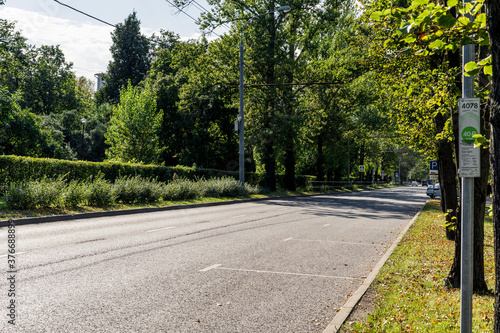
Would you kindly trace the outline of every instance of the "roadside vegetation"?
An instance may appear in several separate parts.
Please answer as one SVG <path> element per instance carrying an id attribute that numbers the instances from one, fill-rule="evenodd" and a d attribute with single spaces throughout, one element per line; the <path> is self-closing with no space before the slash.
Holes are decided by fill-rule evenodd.
<path id="1" fill-rule="evenodd" d="M 256 199 L 270 197 L 353 191 L 391 186 L 391 184 L 362 187 L 355 186 L 350 189 L 344 187 L 315 190 L 311 188 L 305 188 L 294 191 L 280 189 L 272 192 L 264 188 L 246 184 L 244 197 L 239 195 L 239 182 L 231 177 L 191 180 L 179 176 L 167 183 L 137 176 L 120 177 L 114 182 L 107 181 L 101 176 L 85 181 L 66 181 L 64 177 L 52 178 L 45 177 L 41 179 L 10 184 L 4 190 L 4 195 L 0 197 L 0 219 L 17 218 L 54 215 L 139 208 L 162 207 L 176 205 L 194 204 L 246 199 Z"/>
<path id="2" fill-rule="evenodd" d="M 4 197 L 6 208 L 17 210 L 22 209 L 64 208 L 88 206 L 97 207 L 104 207 L 119 204 L 141 204 L 156 203 L 161 201 L 195 199 L 205 197 L 238 197 L 240 186 L 237 180 L 227 177 L 206 180 L 202 179 L 195 181 L 182 178 L 178 178 L 166 184 L 155 180 L 138 177 L 120 177 L 113 183 L 104 179 L 102 175 L 87 181 L 73 181 L 67 182 L 62 176 L 56 179 L 44 178 L 10 185 L 7 189 Z M 246 184 L 245 190 L 249 194 L 257 194 L 264 191 L 260 188 Z"/>
<path id="3" fill-rule="evenodd" d="M 432 200 L 427 204 L 414 224 L 410 229 L 380 272 L 372 287 L 377 295 L 373 311 L 365 321 L 352 323 L 347 321 L 341 332 L 449 332 L 460 332 L 460 289 L 444 290 L 444 282 L 453 259 L 454 251 L 454 242 L 447 240 L 444 231 L 442 213 L 437 200 Z M 487 292 L 483 294 L 475 294 L 473 298 L 473 332 L 493 332 L 494 308 L 494 298 L 492 292 Z M 493 290 L 494 286 L 493 230 L 491 218 L 488 217 L 485 223 L 485 277 L 489 290 Z"/>

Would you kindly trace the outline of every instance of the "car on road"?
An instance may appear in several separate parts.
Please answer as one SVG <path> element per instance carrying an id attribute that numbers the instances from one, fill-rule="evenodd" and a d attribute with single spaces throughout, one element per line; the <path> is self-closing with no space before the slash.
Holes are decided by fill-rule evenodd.
<path id="1" fill-rule="evenodd" d="M 438 183 L 434 185 L 429 185 L 427 188 L 426 193 L 429 197 L 434 198 L 440 196 L 441 196 L 440 184 Z"/>
<path id="2" fill-rule="evenodd" d="M 411 186 L 418 186 L 418 182 L 416 181 L 412 181 Z"/>
<path id="3" fill-rule="evenodd" d="M 427 181 L 425 180 L 423 181 L 422 182 L 422 186 L 428 186 L 429 185 Z"/>

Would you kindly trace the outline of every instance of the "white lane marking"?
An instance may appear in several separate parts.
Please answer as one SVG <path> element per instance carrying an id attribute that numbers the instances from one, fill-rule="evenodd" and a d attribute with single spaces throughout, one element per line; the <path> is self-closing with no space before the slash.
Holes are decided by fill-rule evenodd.
<path id="1" fill-rule="evenodd" d="M 216 267 L 217 269 L 222 270 L 238 271 L 245 272 L 261 273 L 272 274 L 286 275 L 301 276 L 313 277 L 330 278 L 341 279 L 356 280 L 360 280 L 360 278 L 337 276 L 321 275 L 317 274 L 297 273 L 290 272 L 272 271 L 261 270 L 243 269 L 230 268 L 222 267 Z"/>
<path id="2" fill-rule="evenodd" d="M 293 239 L 294 238 L 289 237 L 291 238 L 284 239 L 283 241 L 285 241 L 285 242 Z"/>
<path id="3" fill-rule="evenodd" d="M 172 226 L 170 227 L 161 228 L 157 229 L 154 229 L 146 231 L 147 232 L 153 232 L 165 230 L 176 228 Z"/>
<path id="4" fill-rule="evenodd" d="M 203 269 L 199 270 L 199 272 L 206 272 L 213 269 L 217 268 L 221 266 L 221 264 L 216 264 L 209 266 Z"/>
<path id="5" fill-rule="evenodd" d="M 293 240 L 307 242 L 321 242 L 325 243 L 344 244 L 356 245 L 371 246 L 384 246 L 384 244 L 364 243 L 349 242 L 339 241 L 331 241 L 321 240 L 305 239 L 301 239 L 293 238 Z M 292 238 L 288 239 L 286 240 L 292 240 Z"/>
<path id="6" fill-rule="evenodd" d="M 325 227 L 330 226 L 330 224 L 324 224 L 326 225 L 322 225 Z"/>
<path id="7" fill-rule="evenodd" d="M 13 254 L 10 255 L 18 255 L 26 253 L 27 252 L 17 252 Z M 9 254 L 5 254 L 7 255 L 0 255 L 0 258 L 4 258 L 9 256 Z"/>
<path id="8" fill-rule="evenodd" d="M 245 215 L 237 215 L 239 216 L 234 216 L 234 218 L 243 217 L 247 216 Z"/>

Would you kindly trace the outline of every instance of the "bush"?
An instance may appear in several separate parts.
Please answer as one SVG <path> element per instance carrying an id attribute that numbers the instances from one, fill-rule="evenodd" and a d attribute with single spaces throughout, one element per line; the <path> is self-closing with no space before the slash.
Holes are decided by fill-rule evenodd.
<path id="1" fill-rule="evenodd" d="M 74 207 L 86 205 L 88 201 L 90 193 L 90 187 L 88 183 L 84 183 L 77 181 L 72 180 L 67 186 L 64 195 L 64 202 L 66 206 L 70 207 Z"/>
<path id="2" fill-rule="evenodd" d="M 193 199 L 199 196 L 200 194 L 198 187 L 196 183 L 190 180 L 182 178 L 176 178 L 165 186 L 163 190 L 162 196 L 163 200 L 178 200 Z"/>
<path id="3" fill-rule="evenodd" d="M 124 203 L 146 203 L 158 201 L 162 196 L 162 186 L 159 182 L 143 178 L 139 176 L 131 177 L 120 177 L 114 184 L 115 191 L 118 201 L 122 201 Z"/>
<path id="4" fill-rule="evenodd" d="M 6 194 L 6 202 L 8 207 L 12 209 L 29 209 L 54 207 L 60 207 L 65 205 L 62 199 L 62 194 L 64 191 L 66 185 L 64 179 L 61 177 L 54 179 L 44 178 L 34 181 L 26 182 L 16 185 L 11 185 Z"/>
<path id="5" fill-rule="evenodd" d="M 108 181 L 103 179 L 102 175 L 97 177 L 94 181 L 89 184 L 89 188 L 88 203 L 91 206 L 103 207 L 104 206 L 110 206 L 116 202 L 116 195 L 113 184 Z"/>

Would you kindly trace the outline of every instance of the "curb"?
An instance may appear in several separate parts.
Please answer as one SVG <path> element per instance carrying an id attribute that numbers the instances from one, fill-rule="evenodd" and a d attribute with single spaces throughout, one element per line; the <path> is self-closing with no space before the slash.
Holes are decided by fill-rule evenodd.
<path id="1" fill-rule="evenodd" d="M 380 270 L 391 255 L 396 247 L 408 230 L 413 224 L 420 214 L 425 204 L 410 221 L 409 221 L 404 229 L 400 233 L 389 249 L 386 252 L 372 270 L 363 283 L 348 300 L 330 323 L 322 333 L 336 333 L 342 326 L 357 304 L 364 295 L 378 274 Z"/>

